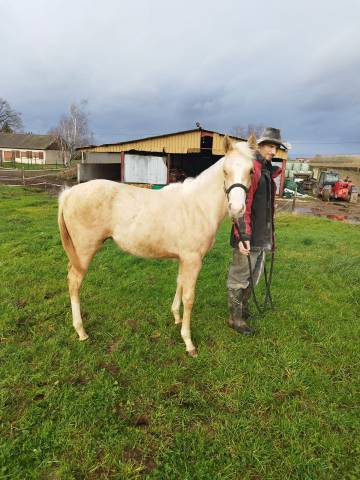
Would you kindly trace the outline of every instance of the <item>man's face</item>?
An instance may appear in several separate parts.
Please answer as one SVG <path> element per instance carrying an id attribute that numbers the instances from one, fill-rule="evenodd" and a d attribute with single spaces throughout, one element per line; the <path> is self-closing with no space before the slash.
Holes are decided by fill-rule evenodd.
<path id="1" fill-rule="evenodd" d="M 268 161 L 271 162 L 277 151 L 278 146 L 276 144 L 270 143 L 263 143 L 258 146 L 258 150 L 261 155 Z"/>

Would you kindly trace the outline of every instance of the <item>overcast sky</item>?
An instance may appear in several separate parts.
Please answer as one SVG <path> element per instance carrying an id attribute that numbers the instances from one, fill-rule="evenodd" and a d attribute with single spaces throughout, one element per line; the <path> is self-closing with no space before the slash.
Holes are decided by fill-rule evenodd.
<path id="1" fill-rule="evenodd" d="M 282 136 L 292 144 L 291 156 L 333 153 L 360 153 L 360 1 L 303 0 L 298 2 L 282 0 L 217 0 L 184 0 L 176 2 L 169 0 L 0 0 L 0 95 L 21 113 L 26 131 L 45 134 L 68 109 L 71 102 L 87 99 L 91 129 L 98 143 L 113 142 L 195 128 L 196 120 L 205 128 L 230 133 L 234 127 L 251 124 L 281 127 Z"/>

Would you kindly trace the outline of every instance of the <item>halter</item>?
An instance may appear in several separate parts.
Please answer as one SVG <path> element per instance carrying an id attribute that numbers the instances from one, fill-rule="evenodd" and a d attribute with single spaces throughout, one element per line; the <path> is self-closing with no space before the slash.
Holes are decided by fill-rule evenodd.
<path id="1" fill-rule="evenodd" d="M 231 185 L 231 186 L 226 189 L 225 182 L 224 183 L 224 191 L 228 198 L 229 200 L 229 194 L 233 188 L 237 188 L 235 187 L 242 188 L 247 196 L 249 189 L 244 185 L 240 183 L 235 183 Z"/>

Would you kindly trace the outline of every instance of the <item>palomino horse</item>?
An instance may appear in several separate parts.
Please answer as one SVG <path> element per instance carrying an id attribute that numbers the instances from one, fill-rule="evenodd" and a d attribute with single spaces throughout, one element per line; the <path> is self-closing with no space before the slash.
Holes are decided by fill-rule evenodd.
<path id="1" fill-rule="evenodd" d="M 69 260 L 68 269 L 68 283 L 71 301 L 73 324 L 80 340 L 86 340 L 88 336 L 84 329 L 80 309 L 79 291 L 85 274 L 93 257 L 107 238 L 111 237 L 121 249 L 134 255 L 151 258 L 176 258 L 179 262 L 176 293 L 171 308 L 176 324 L 182 323 L 181 334 L 190 356 L 196 356 L 196 350 L 191 340 L 190 323 L 191 312 L 194 301 L 196 281 L 202 264 L 202 259 L 214 243 L 216 233 L 227 212 L 235 220 L 244 214 L 247 188 L 250 184 L 253 161 L 252 145 L 245 142 L 234 143 L 226 136 L 224 140 L 225 156 L 194 179 L 187 180 L 182 184 L 171 184 L 158 191 L 139 188 L 105 180 L 95 180 L 75 186 L 60 194 L 58 219 L 62 243 Z M 183 304 L 183 318 L 180 317 L 181 300 Z"/>

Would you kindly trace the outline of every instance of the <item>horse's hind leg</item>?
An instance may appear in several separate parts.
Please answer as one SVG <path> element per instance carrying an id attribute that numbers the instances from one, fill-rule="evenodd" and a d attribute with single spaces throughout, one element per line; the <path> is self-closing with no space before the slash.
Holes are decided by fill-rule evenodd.
<path id="1" fill-rule="evenodd" d="M 180 260 L 179 262 L 179 267 L 177 279 L 177 287 L 174 299 L 172 305 L 171 310 L 175 319 L 175 324 L 181 324 L 182 322 L 180 314 L 180 310 L 182 293 L 182 280 L 181 276 L 182 264 Z"/>
<path id="2" fill-rule="evenodd" d="M 80 308 L 80 288 L 86 271 L 80 271 L 74 267 L 71 263 L 69 263 L 68 278 L 68 284 L 70 296 L 72 312 L 73 324 L 74 327 L 79 336 L 80 341 L 86 340 L 88 336 L 83 326 Z"/>
<path id="3" fill-rule="evenodd" d="M 80 305 L 80 289 L 85 275 L 92 259 L 103 243 L 103 240 L 96 242 L 98 243 L 93 242 L 92 244 L 84 244 L 76 249 L 77 256 L 81 259 L 81 270 L 79 267 L 75 267 L 70 261 L 68 265 L 68 284 L 72 310 L 73 325 L 79 336 L 79 340 L 86 340 L 88 336 L 83 326 Z"/>
<path id="4" fill-rule="evenodd" d="M 193 255 L 187 258 L 183 263 L 182 268 L 182 299 L 184 308 L 183 315 L 181 334 L 186 346 L 186 350 L 191 357 L 196 357 L 197 355 L 196 349 L 192 342 L 191 337 L 190 323 L 191 321 L 191 313 L 195 296 L 195 288 L 198 275 L 201 268 L 201 257 L 198 255 Z"/>

